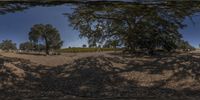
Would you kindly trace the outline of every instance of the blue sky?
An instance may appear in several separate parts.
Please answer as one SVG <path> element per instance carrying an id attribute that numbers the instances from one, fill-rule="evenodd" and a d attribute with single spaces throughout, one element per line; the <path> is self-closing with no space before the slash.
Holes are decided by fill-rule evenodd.
<path id="1" fill-rule="evenodd" d="M 184 41 L 185 40 L 186 40 L 192 45 L 196 47 L 199 47 L 200 41 L 200 14 L 197 15 L 196 13 L 196 15 L 192 17 L 192 21 L 193 20 L 192 22 L 190 18 L 186 18 L 184 22 L 186 25 L 187 23 L 187 27 L 183 28 L 185 29 L 180 29 L 179 32 L 182 33 Z"/>
<path id="2" fill-rule="evenodd" d="M 87 43 L 86 39 L 80 39 L 79 35 L 79 31 L 75 30 L 74 31 L 72 26 L 71 28 L 69 25 L 68 18 L 62 14 L 73 11 L 71 9 L 72 6 L 64 5 L 60 5 L 62 6 L 47 7 L 43 7 L 39 6 L 31 8 L 27 10 L 22 11 L 24 12 L 9 13 L 5 15 L 0 16 L 0 41 L 4 40 L 5 39 L 10 39 L 19 44 L 19 43 L 28 41 L 28 34 L 30 30 L 31 27 L 35 24 L 51 24 L 58 29 L 61 35 L 61 37 L 64 42 L 63 48 L 64 47 L 70 47 L 68 46 L 76 47 L 84 45 L 82 44 L 87 44 Z"/>
<path id="3" fill-rule="evenodd" d="M 29 9 L 22 12 L 10 13 L 5 15 L 1 15 L 0 18 L 0 41 L 7 39 L 10 39 L 19 44 L 19 43 L 28 41 L 28 31 L 29 33 L 31 27 L 35 24 L 51 24 L 58 29 L 61 35 L 62 40 L 64 40 L 64 43 L 63 48 L 66 47 L 70 47 L 68 46 L 75 47 L 82 46 L 83 44 L 87 44 L 87 40 L 85 39 L 80 39 L 79 35 L 79 31 L 75 30 L 73 30 L 73 27 L 69 26 L 69 22 L 67 18 L 63 14 L 63 13 L 72 12 L 71 7 L 73 6 L 68 5 L 64 5 L 49 7 L 45 7 L 37 6 Z M 183 22 L 189 25 L 185 28 L 180 30 L 183 36 L 184 40 L 190 41 L 188 42 L 197 48 L 200 43 L 200 16 L 196 16 L 192 18 L 195 23 L 194 25 L 188 18 Z"/>

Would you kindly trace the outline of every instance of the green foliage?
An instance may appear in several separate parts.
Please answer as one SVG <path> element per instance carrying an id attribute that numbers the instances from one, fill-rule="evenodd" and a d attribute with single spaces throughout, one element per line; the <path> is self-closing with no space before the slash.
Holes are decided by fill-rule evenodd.
<path id="1" fill-rule="evenodd" d="M 118 45 L 119 47 L 119 41 L 115 40 L 109 40 L 105 42 L 103 46 L 103 47 L 108 48 L 117 48 Z"/>
<path id="2" fill-rule="evenodd" d="M 27 50 L 25 51 L 34 50 L 34 43 L 30 42 L 23 42 L 25 43 L 21 43 L 19 46 L 19 49 L 22 50 Z"/>
<path id="3" fill-rule="evenodd" d="M 136 49 L 146 49 L 151 51 L 158 47 L 162 48 L 168 51 L 170 51 L 177 48 L 176 42 L 182 38 L 182 37 L 178 30 L 187 26 L 183 24 L 183 20 L 187 17 L 191 16 L 195 13 L 199 11 L 200 6 L 200 2 L 185 2 L 183 1 L 179 2 L 167 1 L 165 2 L 160 2 L 157 4 L 141 4 L 143 3 L 134 4 L 112 3 L 114 4 L 102 3 L 97 5 L 95 4 L 85 4 L 77 5 L 73 13 L 67 15 L 74 29 L 79 30 L 81 34 L 79 35 L 82 37 L 87 37 L 89 44 L 100 43 L 104 43 L 109 40 L 116 40 L 120 44 L 124 45 L 128 49 L 133 51 Z"/>
<path id="4" fill-rule="evenodd" d="M 113 40 L 119 41 L 117 43 L 124 46 L 128 49 L 133 51 L 136 49 L 143 49 L 152 50 L 158 47 L 170 51 L 179 47 L 177 43 L 182 37 L 178 30 L 187 26 L 183 24 L 184 17 L 189 17 L 196 13 L 200 11 L 200 2 L 196 1 L 186 1 L 182 0 L 176 1 L 168 0 L 152 2 L 145 2 L 142 0 L 141 1 L 132 3 L 120 2 L 112 2 L 108 1 L 96 2 L 89 2 L 91 1 L 84 2 L 78 1 L 73 4 L 78 7 L 75 8 L 73 13 L 67 14 L 72 26 L 76 29 L 80 31 L 80 37 L 87 37 L 89 41 L 89 47 L 97 47 L 96 43 L 107 43 L 104 41 Z M 6 2 L 0 3 L 0 15 L 24 10 L 38 5 L 43 6 L 53 6 L 61 3 L 50 3 L 51 0 L 45 0 L 44 2 L 30 3 L 12 3 Z M 59 35 L 55 36 L 56 35 L 51 34 L 52 36 L 47 37 L 44 32 L 37 31 L 33 32 L 29 32 L 32 34 L 29 38 L 36 43 L 41 40 L 45 43 L 47 55 L 50 49 L 59 49 L 63 42 L 58 40 Z M 48 28 L 41 28 L 40 25 L 35 25 L 39 27 L 39 30 L 45 30 Z M 47 39 L 52 39 L 53 41 L 54 35 L 57 39 L 53 42 Z M 50 25 L 43 25 L 44 27 Z"/>
<path id="5" fill-rule="evenodd" d="M 3 40 L 1 44 L 0 45 L 0 49 L 7 51 L 12 50 L 16 50 L 17 49 L 16 44 L 17 43 L 13 43 L 12 40 Z"/>
<path id="6" fill-rule="evenodd" d="M 178 45 L 178 49 L 181 49 L 185 51 L 186 50 L 192 50 L 196 49 L 187 42 L 188 41 L 181 40 L 176 44 Z"/>
<path id="7" fill-rule="evenodd" d="M 44 51 L 45 50 L 45 46 L 42 44 L 38 44 L 31 42 L 23 42 L 25 43 L 21 43 L 19 47 L 20 50 L 31 51 Z"/>
<path id="8" fill-rule="evenodd" d="M 3 15 L 9 13 L 13 13 L 19 11 L 23 11 L 23 10 L 28 8 L 28 5 L 20 4 L 18 3 L 14 4 L 6 2 L 0 2 L 0 15 Z"/>
<path id="9" fill-rule="evenodd" d="M 60 37 L 60 35 L 57 29 L 53 27 L 53 26 L 49 24 L 45 25 L 41 24 L 37 24 L 32 27 L 30 32 L 29 33 L 29 40 L 33 42 L 38 43 L 38 41 L 43 41 L 45 45 L 45 48 L 46 54 L 49 54 L 49 50 L 55 50 L 60 49 L 63 43 L 63 42 Z"/>

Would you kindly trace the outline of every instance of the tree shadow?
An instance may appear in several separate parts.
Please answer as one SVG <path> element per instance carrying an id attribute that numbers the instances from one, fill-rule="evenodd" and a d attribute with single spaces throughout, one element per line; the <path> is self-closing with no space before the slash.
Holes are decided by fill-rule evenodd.
<path id="1" fill-rule="evenodd" d="M 180 52 L 168 52 L 161 50 L 157 50 L 153 52 L 155 53 L 151 54 L 147 53 L 149 52 L 142 50 L 144 51 L 135 51 L 131 53 L 124 53 L 123 51 L 113 52 L 107 53 L 107 54 L 118 57 L 128 58 L 143 57 L 157 57 L 155 58 L 161 57 L 165 57 L 175 53 L 178 54 L 182 53 Z"/>
<path id="2" fill-rule="evenodd" d="M 5 79 L 1 79 L 0 85 L 6 82 L 11 84 L 4 84 L 0 89 L 2 91 L 0 94 L 0 98 L 5 99 L 43 99 L 64 99 L 68 98 L 73 99 L 90 99 L 88 98 L 95 99 L 135 99 L 133 98 L 142 99 L 146 99 L 148 100 L 153 98 L 167 97 L 165 98 L 171 97 L 192 96 L 200 96 L 198 91 L 194 91 L 189 89 L 179 91 L 174 89 L 169 88 L 165 88 L 159 84 L 163 84 L 166 82 L 161 82 L 162 80 L 157 82 L 152 86 L 140 86 L 136 80 L 129 80 L 121 76 L 120 73 L 132 71 L 141 71 L 145 72 L 147 69 L 147 66 L 131 63 L 127 63 L 127 66 L 131 65 L 133 68 L 127 68 L 123 69 L 115 67 L 111 62 L 123 63 L 120 58 L 100 56 L 96 57 L 89 57 L 81 58 L 76 60 L 72 63 L 54 67 L 39 65 L 41 66 L 32 65 L 31 62 L 21 59 L 10 58 L 6 58 L 8 62 L 12 63 L 18 68 L 23 69 L 26 75 L 22 79 L 12 73 L 11 71 L 4 66 L 3 72 L 1 68 L 1 74 L 2 78 L 7 78 Z M 153 69 L 147 71 L 152 74 L 160 74 L 154 72 L 157 67 L 155 67 L 154 64 L 157 66 L 157 64 L 160 60 L 165 58 L 161 58 L 152 62 Z M 170 62 L 165 62 L 162 64 L 168 66 L 171 64 L 178 62 L 174 60 Z M 159 66 L 159 71 L 166 70 L 171 70 L 161 66 Z M 184 61 L 188 59 L 180 57 L 180 61 Z M 136 66 L 142 68 L 139 70 L 132 66 Z M 4 58 L 0 58 L 4 63 Z M 194 59 L 193 61 L 197 61 L 199 59 Z M 181 74 L 185 74 L 183 70 Z M 17 61 L 20 63 L 13 63 Z M 151 62 L 144 62 L 146 64 Z M 5 74 L 3 77 L 2 73 Z"/>
<path id="3" fill-rule="evenodd" d="M 194 57 L 193 55 L 189 54 L 180 55 L 176 54 L 178 55 L 163 56 L 159 57 L 152 57 L 156 60 L 150 61 L 140 61 L 144 63 L 143 64 L 139 64 L 135 63 L 135 60 L 129 61 L 130 62 L 126 65 L 130 67 L 123 71 L 131 71 L 136 70 L 134 71 L 139 71 L 143 72 L 148 71 L 148 73 L 153 74 L 159 74 L 166 70 L 171 70 L 175 72 L 175 76 L 177 76 L 178 75 L 180 79 L 181 78 L 182 78 L 189 75 L 195 78 L 195 79 L 199 79 L 198 78 L 200 74 L 200 57 Z M 138 59 L 137 61 L 139 61 Z M 179 75 L 181 75 L 180 77 Z"/>

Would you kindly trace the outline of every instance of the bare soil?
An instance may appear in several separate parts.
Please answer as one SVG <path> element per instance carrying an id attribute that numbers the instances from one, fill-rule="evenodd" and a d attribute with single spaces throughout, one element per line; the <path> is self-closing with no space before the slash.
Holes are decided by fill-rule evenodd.
<path id="1" fill-rule="evenodd" d="M 197 51 L 188 52 L 165 54 L 157 56 L 143 56 L 127 55 L 113 52 L 81 53 L 67 53 L 59 55 L 50 56 L 9 53 L 1 52 L 0 61 L 0 99 L 38 99 L 118 99 L 153 100 L 157 99 L 168 100 L 198 100 L 200 97 L 200 50 L 195 50 Z"/>
<path id="2" fill-rule="evenodd" d="M 100 52 L 84 53 L 64 53 L 61 55 L 43 55 L 21 54 L 6 52 L 1 52 L 0 55 L 7 57 L 14 58 L 18 58 L 27 60 L 31 60 L 29 61 L 35 64 L 48 66 L 53 67 L 60 65 L 72 63 L 75 59 L 80 58 L 92 56 L 96 56 L 94 57 L 101 55 L 106 55 L 108 53 L 113 53 L 111 52 Z"/>

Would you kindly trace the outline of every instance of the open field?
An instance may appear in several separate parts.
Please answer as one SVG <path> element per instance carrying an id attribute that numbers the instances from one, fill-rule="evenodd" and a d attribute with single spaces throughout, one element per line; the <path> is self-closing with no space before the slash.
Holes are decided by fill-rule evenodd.
<path id="1" fill-rule="evenodd" d="M 200 50 L 195 51 L 186 53 L 175 53 L 158 56 L 134 56 L 121 54 L 118 52 L 116 53 L 112 51 L 106 52 L 78 53 L 64 53 L 60 55 L 51 56 L 31 55 L 10 53 L 0 52 L 0 63 L 1 67 L 0 70 L 0 99 L 22 99 L 68 99 L 66 98 L 74 99 L 110 99 L 114 99 L 155 100 L 156 98 L 164 100 L 180 100 L 184 99 L 189 100 L 198 100 L 200 97 Z"/>

